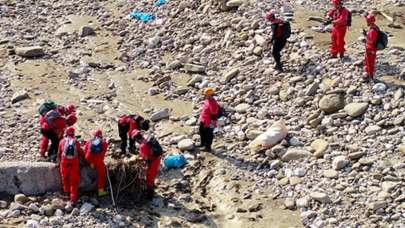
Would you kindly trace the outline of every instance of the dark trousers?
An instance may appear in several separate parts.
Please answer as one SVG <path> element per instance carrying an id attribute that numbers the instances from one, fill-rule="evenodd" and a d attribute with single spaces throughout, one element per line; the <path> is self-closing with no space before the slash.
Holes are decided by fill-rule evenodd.
<path id="1" fill-rule="evenodd" d="M 128 138 L 129 124 L 122 124 L 124 125 L 118 124 L 119 135 L 121 140 L 121 151 L 122 153 L 126 153 L 127 148 L 128 144 Z M 134 152 L 134 149 L 135 141 L 133 140 L 129 137 L 129 150 L 130 152 Z"/>
<path id="2" fill-rule="evenodd" d="M 285 47 L 287 40 L 283 39 L 275 39 L 273 43 L 273 47 L 272 52 L 273 57 L 276 63 L 277 68 L 278 67 L 282 67 L 281 60 L 281 52 L 284 47 Z"/>
<path id="3" fill-rule="evenodd" d="M 56 161 L 58 150 L 60 139 L 57 135 L 53 130 L 47 130 L 41 129 L 41 134 L 42 134 L 48 138 L 51 142 L 51 144 L 48 151 L 48 156 L 51 160 L 52 161 Z"/>
<path id="4" fill-rule="evenodd" d="M 213 128 L 205 127 L 203 123 L 200 123 L 199 132 L 201 140 L 201 145 L 205 147 L 206 149 L 211 150 L 211 146 L 213 142 L 214 136 L 214 132 L 213 134 L 214 129 Z"/>

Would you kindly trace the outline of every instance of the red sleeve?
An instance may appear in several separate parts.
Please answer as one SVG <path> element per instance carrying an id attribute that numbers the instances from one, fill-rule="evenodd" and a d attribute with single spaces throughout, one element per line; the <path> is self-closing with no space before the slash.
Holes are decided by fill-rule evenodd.
<path id="1" fill-rule="evenodd" d="M 90 146 L 89 148 L 90 142 L 91 141 L 87 141 L 84 147 L 84 152 L 86 161 L 87 160 L 89 160 L 90 151 L 89 150 Z"/>
<path id="2" fill-rule="evenodd" d="M 334 9 L 332 9 L 327 12 L 327 17 L 328 17 L 332 18 Z"/>
<path id="3" fill-rule="evenodd" d="M 83 148 L 82 150 L 81 145 L 79 141 L 76 141 L 76 147 L 79 154 L 79 157 L 84 157 L 85 156 L 84 153 Z"/>
<path id="4" fill-rule="evenodd" d="M 141 157 L 145 160 L 150 160 L 150 156 L 151 158 L 150 154 L 152 154 L 149 152 L 151 152 L 149 147 L 146 143 L 142 143 L 140 147 L 140 153 Z"/>
<path id="5" fill-rule="evenodd" d="M 210 108 L 210 113 L 214 115 L 218 115 L 219 109 L 219 105 L 215 99 L 212 103 L 212 104 Z"/>
<path id="6" fill-rule="evenodd" d="M 58 149 L 58 158 L 59 162 L 61 161 L 62 153 L 62 152 L 64 149 L 65 140 L 63 139 L 62 139 L 59 144 Z"/>
<path id="7" fill-rule="evenodd" d="M 138 127 L 134 119 L 131 118 L 129 121 L 129 129 L 128 134 L 131 134 L 132 131 L 136 129 L 138 129 Z"/>
<path id="8" fill-rule="evenodd" d="M 336 19 L 334 21 L 334 25 L 341 26 L 346 26 L 347 24 L 347 20 L 349 12 L 348 11 L 345 7 L 344 9 L 343 7 L 341 15 Z"/>

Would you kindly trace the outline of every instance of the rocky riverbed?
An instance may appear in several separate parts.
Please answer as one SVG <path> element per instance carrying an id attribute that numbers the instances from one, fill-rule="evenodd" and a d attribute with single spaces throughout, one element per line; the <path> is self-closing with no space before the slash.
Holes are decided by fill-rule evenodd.
<path id="1" fill-rule="evenodd" d="M 143 202 L 130 208 L 112 209 L 109 199 L 98 199 L 86 194 L 74 208 L 68 205 L 65 198 L 57 193 L 35 197 L 16 196 L 0 200 L 0 225 L 13 226 L 24 224 L 64 227 L 118 226 L 151 227 L 402 227 L 405 223 L 404 180 L 405 126 L 405 53 L 404 48 L 405 4 L 402 0 L 378 1 L 351 1 L 348 7 L 354 11 L 354 23 L 348 34 L 347 57 L 341 60 L 327 58 L 328 30 L 312 19 L 320 16 L 329 6 L 326 0 L 313 1 L 187 0 L 172 0 L 160 7 L 154 7 L 153 1 L 106 0 L 102 1 L 14 1 L 0 0 L 0 161 L 35 161 L 38 152 L 39 136 L 37 108 L 42 99 L 50 98 L 60 103 L 74 103 L 78 105 L 79 119 L 77 130 L 84 140 L 92 130 L 100 126 L 113 144 L 117 139 L 116 118 L 121 113 L 138 112 L 154 120 L 153 131 L 170 154 L 184 151 L 188 158 L 188 165 L 180 170 L 161 170 L 158 180 L 158 196 L 151 202 Z M 222 121 L 212 155 L 192 149 L 199 141 L 196 125 L 201 101 L 200 90 L 209 85 L 218 89 L 218 99 L 228 111 L 228 118 Z M 361 80 L 364 49 L 360 31 L 365 25 L 359 14 L 370 9 L 379 11 L 377 24 L 390 34 L 390 47 L 378 53 L 377 71 L 378 83 L 365 83 Z M 293 33 L 284 51 L 285 73 L 275 72 L 268 44 L 269 28 L 263 18 L 266 11 L 275 7 L 281 16 L 292 21 Z M 279 119 L 284 119 L 289 130 L 288 136 L 281 144 L 259 153 L 249 151 L 248 143 Z M 154 13 L 156 19 L 146 24 L 127 17 L 133 9 Z M 112 145 L 109 156 L 115 151 Z"/>

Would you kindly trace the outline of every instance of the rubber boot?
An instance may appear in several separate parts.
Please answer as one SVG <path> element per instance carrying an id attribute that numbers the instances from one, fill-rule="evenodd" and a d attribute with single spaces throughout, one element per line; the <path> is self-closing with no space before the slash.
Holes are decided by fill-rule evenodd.
<path id="1" fill-rule="evenodd" d="M 108 195 L 108 191 L 107 193 L 103 188 L 99 188 L 101 189 L 98 189 L 98 195 L 99 197 L 103 197 L 107 195 Z"/>

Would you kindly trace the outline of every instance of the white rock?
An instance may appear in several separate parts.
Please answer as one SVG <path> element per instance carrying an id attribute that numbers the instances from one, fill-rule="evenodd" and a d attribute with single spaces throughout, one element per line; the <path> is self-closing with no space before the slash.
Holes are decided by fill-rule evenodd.
<path id="1" fill-rule="evenodd" d="M 80 209 L 80 214 L 83 215 L 87 214 L 94 209 L 94 205 L 90 204 L 92 203 L 87 203 L 87 202 L 83 204 Z"/>
<path id="2" fill-rule="evenodd" d="M 236 112 L 241 113 L 246 113 L 247 111 L 250 107 L 250 105 L 245 103 L 244 103 L 237 105 L 235 108 Z"/>
<path id="3" fill-rule="evenodd" d="M 369 135 L 373 135 L 381 130 L 381 127 L 376 125 L 371 125 L 373 126 L 367 126 L 369 127 L 365 128 L 365 132 Z"/>
<path id="4" fill-rule="evenodd" d="M 191 139 L 184 139 L 180 141 L 179 141 L 178 145 L 177 145 L 180 150 L 182 151 L 186 151 L 194 149 L 194 141 Z"/>
<path id="5" fill-rule="evenodd" d="M 346 157 L 347 156 L 338 156 L 334 158 L 332 164 L 333 169 L 338 170 L 343 169 L 349 162 Z"/>
<path id="6" fill-rule="evenodd" d="M 170 112 L 169 108 L 165 108 L 163 109 L 162 109 L 154 113 L 150 116 L 150 120 L 156 122 L 160 120 L 168 118 L 170 114 Z"/>

